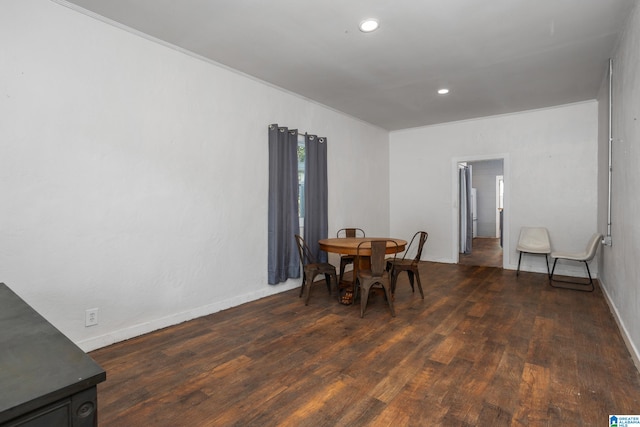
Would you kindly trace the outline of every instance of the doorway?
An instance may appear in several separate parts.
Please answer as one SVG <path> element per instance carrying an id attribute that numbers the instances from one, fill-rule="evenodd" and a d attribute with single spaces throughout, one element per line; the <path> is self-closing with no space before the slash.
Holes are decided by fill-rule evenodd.
<path id="1" fill-rule="evenodd" d="M 454 260 L 460 264 L 498 267 L 503 268 L 507 265 L 508 251 L 508 209 L 506 208 L 508 200 L 508 156 L 504 154 L 489 156 L 470 156 L 463 158 L 454 159 L 455 178 L 454 183 L 454 223 L 453 232 Z"/>

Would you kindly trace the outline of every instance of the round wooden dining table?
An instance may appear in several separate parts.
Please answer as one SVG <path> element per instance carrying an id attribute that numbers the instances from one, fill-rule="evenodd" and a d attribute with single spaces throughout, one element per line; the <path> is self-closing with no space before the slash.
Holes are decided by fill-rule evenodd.
<path id="1" fill-rule="evenodd" d="M 407 240 L 393 238 L 379 237 L 366 237 L 364 238 L 356 237 L 354 238 L 334 238 L 320 239 L 319 242 L 320 249 L 327 252 L 351 255 L 357 255 L 358 246 L 363 242 L 369 242 L 373 240 L 377 240 L 384 239 L 396 241 L 397 246 L 391 242 L 387 242 L 387 248 L 386 253 L 391 254 L 404 251 L 407 243 Z M 370 250 L 371 246 L 364 243 L 360 249 L 360 255 L 370 255 Z"/>
<path id="2" fill-rule="evenodd" d="M 356 257 L 353 264 L 353 272 L 351 281 L 342 280 L 338 285 L 338 293 L 341 294 L 340 290 L 346 288 L 351 288 L 351 295 L 355 295 L 355 286 L 357 286 L 357 277 L 358 269 L 363 268 L 368 268 L 369 262 L 369 257 L 371 254 L 371 246 L 369 242 L 382 239 L 395 241 L 397 245 L 392 242 L 387 242 L 386 254 L 391 254 L 404 251 L 407 244 L 407 240 L 393 238 L 379 237 L 358 237 L 350 238 L 328 238 L 319 240 L 319 246 L 322 251 L 333 253 L 351 255 Z M 359 253 L 358 252 L 358 246 L 362 243 Z"/>

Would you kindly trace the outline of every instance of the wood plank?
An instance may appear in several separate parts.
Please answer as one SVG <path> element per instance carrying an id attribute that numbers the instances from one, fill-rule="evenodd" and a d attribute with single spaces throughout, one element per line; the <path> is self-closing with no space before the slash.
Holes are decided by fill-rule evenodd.
<path id="1" fill-rule="evenodd" d="M 94 351 L 90 354 L 107 372 L 107 381 L 98 386 L 100 425 L 297 426 L 410 425 L 502 426 L 531 425 L 602 425 L 610 414 L 637 413 L 640 407 L 640 378 L 599 288 L 589 294 L 550 288 L 546 274 L 508 271 L 494 268 L 422 262 L 419 267 L 426 299 L 411 291 L 406 274 L 400 276 L 395 301 L 397 317 L 391 318 L 383 295 L 372 296 L 364 318 L 360 318 L 359 305 L 343 306 L 327 293 L 323 283 L 317 284 L 308 306 L 298 297 L 298 290 L 288 291 Z"/>

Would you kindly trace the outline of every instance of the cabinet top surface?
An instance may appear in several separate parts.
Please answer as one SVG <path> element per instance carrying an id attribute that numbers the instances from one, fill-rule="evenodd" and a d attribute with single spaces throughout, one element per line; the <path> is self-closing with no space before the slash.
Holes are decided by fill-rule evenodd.
<path id="1" fill-rule="evenodd" d="M 5 283 L 0 283 L 0 424 L 4 418 L 9 419 L 21 414 L 21 407 L 39 406 L 50 403 L 63 397 L 96 385 L 106 379 L 106 373 L 99 365 L 18 296 Z"/>

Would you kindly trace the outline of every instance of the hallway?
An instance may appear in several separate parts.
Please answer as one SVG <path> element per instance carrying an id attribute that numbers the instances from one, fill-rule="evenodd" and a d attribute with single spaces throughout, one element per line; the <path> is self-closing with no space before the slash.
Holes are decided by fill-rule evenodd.
<path id="1" fill-rule="evenodd" d="M 459 265 L 483 266 L 503 268 L 503 251 L 498 238 L 494 238 L 476 237 L 478 238 L 473 238 L 471 254 L 460 254 L 459 259 Z"/>

